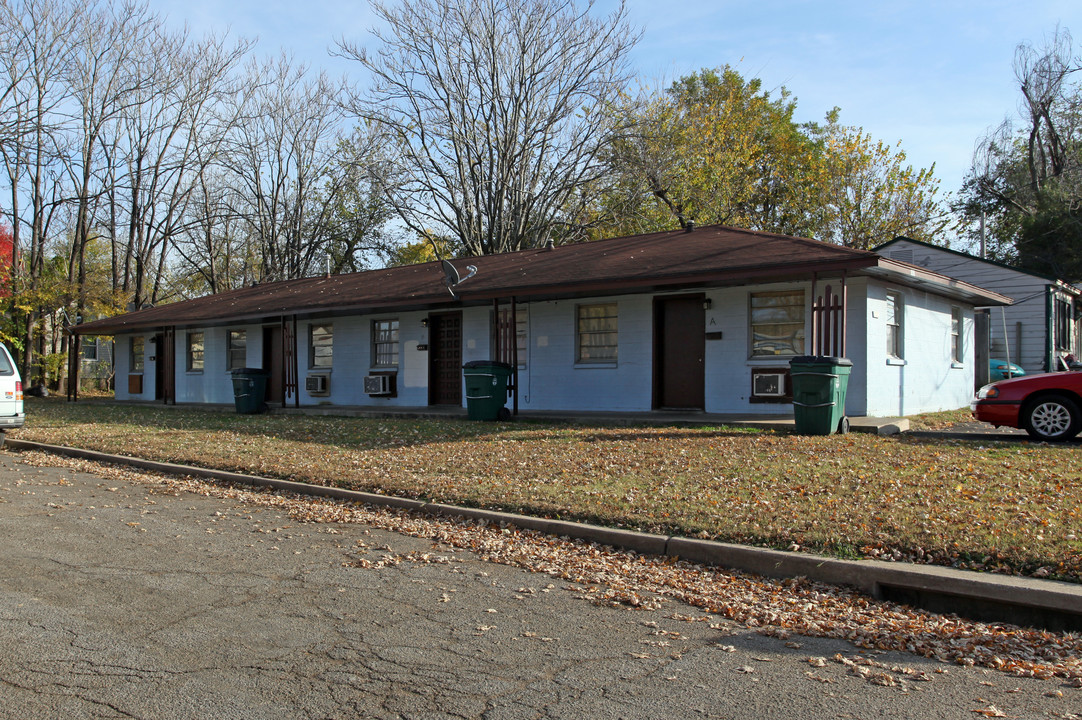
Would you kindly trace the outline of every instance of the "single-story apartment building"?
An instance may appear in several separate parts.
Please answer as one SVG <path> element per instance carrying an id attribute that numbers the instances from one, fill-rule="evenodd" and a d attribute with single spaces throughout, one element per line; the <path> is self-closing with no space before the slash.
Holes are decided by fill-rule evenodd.
<path id="1" fill-rule="evenodd" d="M 728 414 L 791 414 L 790 358 L 810 354 L 847 356 L 852 362 L 846 412 L 853 416 L 887 416 L 957 408 L 969 403 L 973 390 L 973 307 L 1009 303 L 1009 297 L 878 254 L 795 237 L 711 226 L 457 260 L 268 283 L 98 320 L 77 327 L 82 335 L 115 335 L 116 398 L 123 400 L 174 403 L 231 403 L 233 394 L 230 371 L 250 366 L 267 370 L 267 404 L 297 407 L 327 405 L 375 408 L 465 404 L 462 365 L 472 360 L 503 360 L 513 365 L 511 406 L 516 410 L 651 412 L 670 408 Z"/>
<path id="2" fill-rule="evenodd" d="M 889 258 L 906 262 L 1013 297 L 1012 305 L 996 307 L 988 316 L 988 349 L 990 357 L 1009 361 L 1020 366 L 1028 373 L 1038 373 L 1066 369 L 1062 359 L 1070 354 L 1082 359 L 1082 289 L 1062 279 L 1042 275 L 958 251 L 932 245 L 902 236 L 877 247 L 875 251 Z"/>

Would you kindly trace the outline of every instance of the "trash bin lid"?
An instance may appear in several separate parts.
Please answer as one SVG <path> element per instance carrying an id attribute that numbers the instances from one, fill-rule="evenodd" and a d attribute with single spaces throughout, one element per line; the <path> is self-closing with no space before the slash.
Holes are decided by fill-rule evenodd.
<path id="1" fill-rule="evenodd" d="M 230 371 L 233 375 L 249 374 L 268 374 L 268 371 L 262 368 L 237 368 Z"/>
<path id="2" fill-rule="evenodd" d="M 471 361 L 464 364 L 462 369 L 471 369 L 493 367 L 502 368 L 508 370 L 513 369 L 513 365 L 499 361 L 492 361 L 484 360 L 482 361 Z"/>
<path id="3" fill-rule="evenodd" d="M 790 365 L 799 364 L 829 364 L 841 366 L 852 366 L 852 361 L 848 358 L 833 356 L 797 356 L 790 360 Z"/>

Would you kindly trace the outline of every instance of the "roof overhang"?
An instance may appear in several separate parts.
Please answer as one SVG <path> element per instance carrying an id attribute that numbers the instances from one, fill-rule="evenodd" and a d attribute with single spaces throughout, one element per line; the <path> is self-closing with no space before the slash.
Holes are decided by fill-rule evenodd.
<path id="1" fill-rule="evenodd" d="M 263 284 L 94 321 L 72 329 L 83 335 L 109 335 L 162 329 L 276 323 L 288 318 L 306 319 L 408 312 L 436 312 L 510 301 L 530 302 L 807 281 L 835 276 L 873 277 L 981 306 L 1010 304 L 1010 298 L 928 270 L 867 251 L 856 250 L 805 239 L 715 226 L 690 233 L 672 232 L 567 245 L 548 250 L 530 250 L 461 260 L 476 264 L 477 274 L 457 286 L 453 296 L 443 284 L 444 272 L 439 262 L 342 275 L 314 277 Z"/>
<path id="2" fill-rule="evenodd" d="M 128 332 L 151 331 L 166 327 L 221 327 L 240 324 L 252 325 L 278 323 L 285 317 L 303 319 L 425 311 L 445 311 L 459 308 L 491 305 L 495 301 L 534 302 L 659 292 L 674 292 L 711 287 L 729 287 L 756 284 L 807 281 L 816 275 L 861 274 L 881 258 L 870 256 L 829 261 L 799 262 L 766 266 L 736 267 L 723 271 L 691 272 L 660 277 L 620 278 L 593 281 L 537 284 L 522 283 L 473 291 L 466 282 L 457 289 L 454 296 L 445 291 L 440 295 L 356 303 L 345 302 L 329 307 L 265 310 L 249 313 L 240 313 L 221 318 L 185 318 L 182 311 L 165 318 L 158 312 L 154 318 L 140 318 L 144 311 L 99 320 L 72 328 L 73 333 L 91 335 L 114 335 Z"/>
<path id="3" fill-rule="evenodd" d="M 930 271 L 918 266 L 895 260 L 882 258 L 876 266 L 866 270 L 865 274 L 880 279 L 926 290 L 933 293 L 961 300 L 978 307 L 1009 305 L 1013 302 L 1012 298 L 975 285 Z"/>

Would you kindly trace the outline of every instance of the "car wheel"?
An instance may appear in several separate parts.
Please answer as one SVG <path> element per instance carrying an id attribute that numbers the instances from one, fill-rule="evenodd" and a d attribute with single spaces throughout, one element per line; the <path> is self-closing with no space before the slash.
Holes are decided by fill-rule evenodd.
<path id="1" fill-rule="evenodd" d="M 1040 397 L 1026 405 L 1023 411 L 1022 421 L 1024 428 L 1032 438 L 1044 441 L 1060 441 L 1067 440 L 1078 434 L 1082 417 L 1077 404 L 1069 398 L 1061 395 L 1049 395 Z"/>

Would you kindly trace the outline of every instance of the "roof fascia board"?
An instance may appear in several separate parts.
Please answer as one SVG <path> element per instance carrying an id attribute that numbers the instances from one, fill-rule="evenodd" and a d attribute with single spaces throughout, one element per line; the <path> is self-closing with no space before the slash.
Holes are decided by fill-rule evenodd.
<path id="1" fill-rule="evenodd" d="M 1057 277 L 1027 270 L 998 261 L 980 257 L 961 251 L 902 236 L 899 236 L 872 249 L 873 252 L 878 252 L 887 247 L 902 241 L 912 243 L 933 250 L 940 251 L 963 258 L 983 263 L 1049 282 L 1076 296 L 1082 295 L 1082 289 Z"/>
<path id="2" fill-rule="evenodd" d="M 950 297 L 956 297 L 970 301 L 981 307 L 1013 304 L 1013 299 L 999 293 L 962 281 L 939 274 L 911 264 L 886 258 L 882 258 L 876 271 L 869 271 L 869 274 L 885 279 L 925 289 Z"/>

